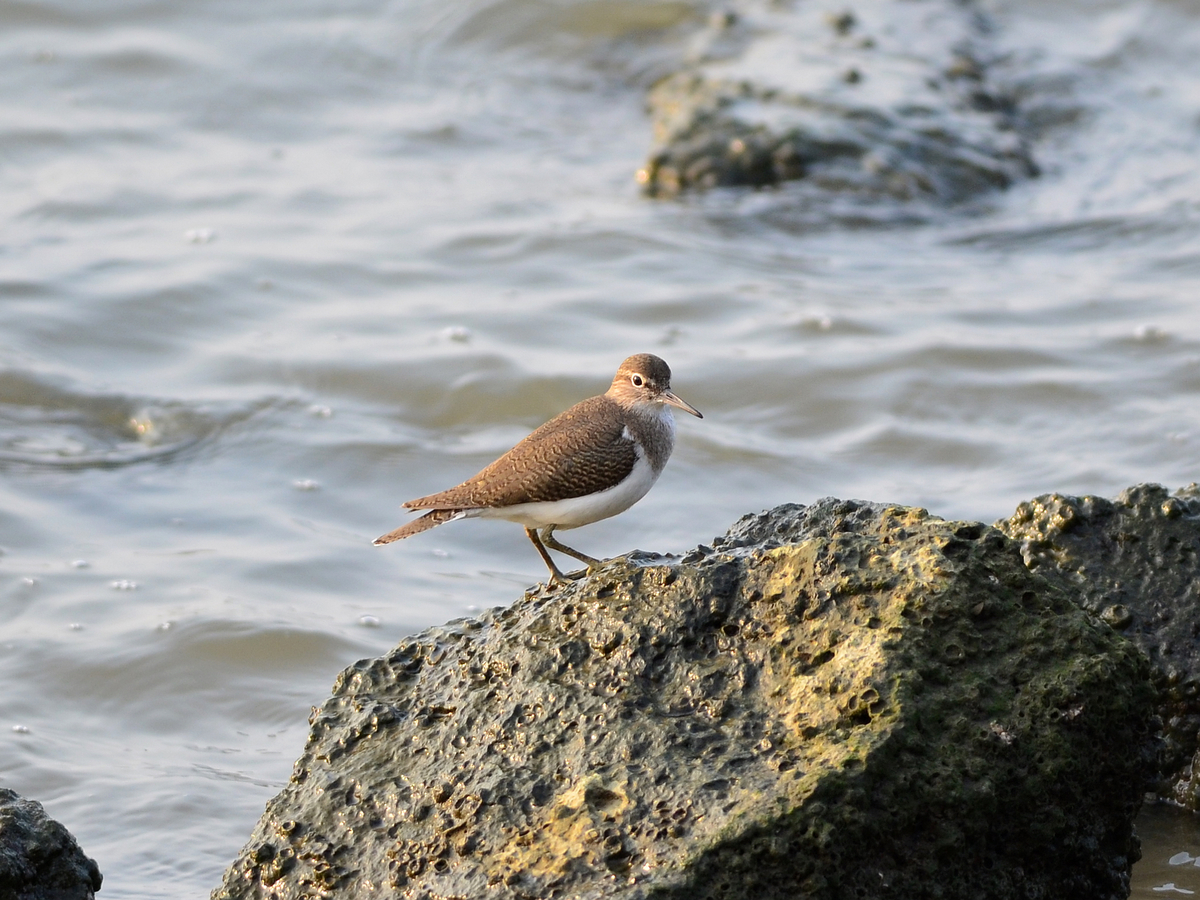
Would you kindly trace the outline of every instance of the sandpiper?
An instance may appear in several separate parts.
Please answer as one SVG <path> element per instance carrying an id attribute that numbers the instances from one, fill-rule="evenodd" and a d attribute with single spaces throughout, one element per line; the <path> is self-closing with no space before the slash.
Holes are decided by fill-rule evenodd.
<path id="1" fill-rule="evenodd" d="M 643 497 L 659 477 L 673 449 L 675 437 L 674 407 L 702 419 L 702 414 L 670 390 L 670 368 L 659 356 L 639 353 L 624 359 L 606 393 L 583 401 L 547 422 L 486 468 L 458 486 L 401 504 L 411 510 L 430 510 L 425 515 L 374 540 L 376 546 L 406 538 L 452 520 L 473 517 L 509 520 L 521 524 L 551 572 L 551 584 L 567 582 L 546 548 L 569 555 L 593 568 L 600 562 L 557 541 L 553 531 L 583 526 L 621 513 Z"/>

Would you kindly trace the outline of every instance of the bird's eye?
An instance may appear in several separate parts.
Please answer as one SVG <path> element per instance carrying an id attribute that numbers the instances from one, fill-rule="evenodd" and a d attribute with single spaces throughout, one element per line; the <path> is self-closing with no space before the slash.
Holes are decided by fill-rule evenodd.
<path id="1" fill-rule="evenodd" d="M 639 374 L 633 374 L 631 377 L 631 383 L 636 387 L 642 387 L 644 383 L 643 377 Z"/>

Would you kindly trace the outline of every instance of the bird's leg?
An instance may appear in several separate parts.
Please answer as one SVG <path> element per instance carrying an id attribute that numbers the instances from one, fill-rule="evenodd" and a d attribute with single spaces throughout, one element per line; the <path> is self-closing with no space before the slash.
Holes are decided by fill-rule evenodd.
<path id="1" fill-rule="evenodd" d="M 570 581 L 559 569 L 551 557 L 540 539 L 536 530 L 526 526 L 525 532 L 538 551 L 551 573 L 550 585 L 566 584 Z"/>
<path id="2" fill-rule="evenodd" d="M 590 570 L 600 565 L 601 561 L 566 546 L 553 537 L 553 533 L 556 526 L 551 525 L 542 529 L 540 536 L 542 542 L 546 546 L 570 556 L 586 564 Z"/>

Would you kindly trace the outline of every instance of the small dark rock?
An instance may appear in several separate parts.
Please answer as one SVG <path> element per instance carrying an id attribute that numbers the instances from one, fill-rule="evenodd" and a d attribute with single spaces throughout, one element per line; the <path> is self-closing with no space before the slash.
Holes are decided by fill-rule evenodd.
<path id="1" fill-rule="evenodd" d="M 0 900 L 91 900 L 101 887 L 102 877 L 96 863 L 84 855 L 73 837 L 62 825 L 48 817 L 40 803 L 23 799 L 11 790 L 0 788 Z"/>
<path id="2" fill-rule="evenodd" d="M 852 12 L 846 11 L 839 14 L 829 13 L 825 13 L 825 20 L 834 30 L 839 35 L 844 36 L 850 33 L 853 29 L 857 22 L 856 18 Z"/>

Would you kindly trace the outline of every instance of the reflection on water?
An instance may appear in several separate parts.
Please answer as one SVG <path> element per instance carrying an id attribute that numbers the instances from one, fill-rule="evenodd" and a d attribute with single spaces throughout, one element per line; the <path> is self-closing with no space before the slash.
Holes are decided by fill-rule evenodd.
<path id="1" fill-rule="evenodd" d="M 213 886 L 300 752 L 308 714 L 343 665 L 387 650 L 410 631 L 510 601 L 543 574 L 520 529 L 507 523 L 456 523 L 382 554 L 369 541 L 396 523 L 400 501 L 461 481 L 558 411 L 605 388 L 616 365 L 631 352 L 654 351 L 671 363 L 676 388 L 707 415 L 686 431 L 656 488 L 631 511 L 585 530 L 590 552 L 681 551 L 712 538 L 747 510 L 832 495 L 923 505 L 939 514 L 991 521 L 1045 490 L 1113 495 L 1135 481 L 1194 482 L 1200 438 L 1200 178 L 1194 100 L 1200 91 L 1197 11 L 1168 1 L 990 5 L 987 78 L 1012 97 L 1039 174 L 956 209 L 799 181 L 763 191 L 720 191 L 652 202 L 634 182 L 653 145 L 646 92 L 662 76 L 770 38 L 694 2 L 367 0 L 333 7 L 151 2 L 94 6 L 12 3 L 0 6 L 0 653 L 0 782 L 42 802 L 101 864 L 106 898 L 199 896 Z M 1146 863 L 1196 849 L 1146 829 Z M 735 7 L 744 25 L 790 14 L 746 0 Z M 883 0 L 860 11 L 864 28 L 895 12 Z M 1177 865 L 1156 882 L 1188 886 Z"/>

